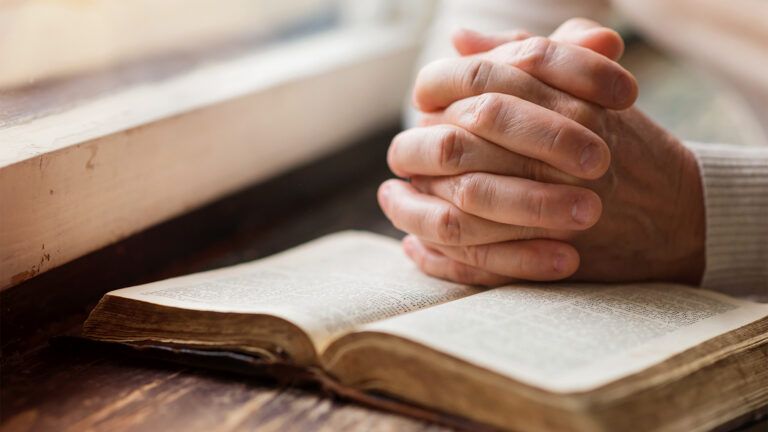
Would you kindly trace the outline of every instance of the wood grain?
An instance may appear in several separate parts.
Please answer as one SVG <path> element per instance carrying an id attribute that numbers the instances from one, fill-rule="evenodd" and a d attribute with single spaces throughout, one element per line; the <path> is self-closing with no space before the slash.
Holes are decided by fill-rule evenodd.
<path id="1" fill-rule="evenodd" d="M 0 359 L 0 431 L 147 431 L 170 430 L 231 432 L 243 430 L 298 431 L 380 430 L 385 431 L 443 431 L 447 428 L 320 397 L 316 393 L 281 386 L 274 382 L 229 374 L 208 372 L 144 359 L 120 357 L 101 350 L 52 348 L 47 342 L 49 337 L 66 333 L 81 324 L 89 310 L 105 292 L 118 288 L 256 259 L 294 246 L 327 233 L 345 229 L 365 229 L 398 237 L 379 210 L 374 195 L 379 182 L 390 176 L 383 160 L 388 142 L 397 130 L 391 129 L 366 139 L 356 146 L 131 237 L 0 293 L 0 328 L 2 332 Z M 767 419 L 739 430 L 753 432 L 766 429 Z"/>
<path id="2" fill-rule="evenodd" d="M 148 227 L 346 145 L 377 128 L 396 121 L 408 83 L 416 46 L 407 33 L 391 28 L 338 30 L 263 52 L 250 52 L 190 69 L 158 81 L 149 79 L 95 97 L 63 111 L 0 129 L 0 221 L 0 290 L 25 280 Z"/>
<path id="3" fill-rule="evenodd" d="M 383 162 L 388 141 L 395 131 L 389 129 L 345 151 L 161 225 L 0 293 L 2 348 L 0 374 L 0 431 L 110 431 L 119 430 L 142 431 L 173 430 L 205 431 L 272 430 L 341 430 L 440 431 L 441 427 L 324 398 L 302 390 L 278 387 L 275 383 L 239 376 L 201 371 L 135 358 L 122 358 L 97 350 L 57 350 L 47 344 L 48 337 L 67 332 L 82 322 L 89 308 L 107 291 L 124 286 L 259 258 L 330 232 L 348 228 L 367 229 L 397 236 L 378 210 L 374 188 L 389 174 Z"/>
<path id="4" fill-rule="evenodd" d="M 188 50 L 249 37 L 265 37 L 287 26 L 329 7 L 329 0 L 296 0 L 288 2 L 241 0 L 135 0 L 127 2 L 120 0 L 58 1 L 42 0 L 0 1 L 0 26 L 3 30 L 3 36 L 0 40 L 0 58 L 4 59 L 3 67 L 0 71 L 0 88 L 22 85 L 136 60 L 150 56 L 163 55 L 180 50 Z"/>
<path id="5" fill-rule="evenodd" d="M 265 383 L 239 377 L 152 365 L 129 360 L 105 359 L 90 359 L 85 355 L 59 356 L 57 369 L 48 368 L 44 382 L 27 379 L 28 385 L 38 385 L 35 398 L 27 401 L 29 405 L 3 420 L 2 431 L 58 430 L 63 431 L 81 431 L 85 430 L 108 431 L 124 430 L 141 431 L 174 430 L 209 431 L 264 430 L 317 430 L 368 429 L 400 431 L 443 430 L 439 427 L 413 420 L 334 401 L 296 389 L 271 387 Z"/>

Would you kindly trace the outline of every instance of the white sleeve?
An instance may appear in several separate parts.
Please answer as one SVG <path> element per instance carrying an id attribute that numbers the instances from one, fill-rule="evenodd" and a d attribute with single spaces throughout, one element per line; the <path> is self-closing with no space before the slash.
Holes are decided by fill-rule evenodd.
<path id="1" fill-rule="evenodd" d="M 706 215 L 706 268 L 702 283 L 703 287 L 735 295 L 751 297 L 757 300 L 768 301 L 768 148 L 712 144 L 685 143 L 695 155 L 699 163 L 704 191 Z"/>

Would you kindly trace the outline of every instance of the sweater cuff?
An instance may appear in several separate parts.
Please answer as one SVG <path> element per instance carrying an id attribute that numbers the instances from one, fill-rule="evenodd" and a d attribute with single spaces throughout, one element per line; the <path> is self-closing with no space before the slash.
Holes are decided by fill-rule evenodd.
<path id="1" fill-rule="evenodd" d="M 702 178 L 706 213 L 706 267 L 702 282 L 703 287 L 734 295 L 750 297 L 768 302 L 768 148 L 710 144 L 686 143 L 698 161 Z"/>

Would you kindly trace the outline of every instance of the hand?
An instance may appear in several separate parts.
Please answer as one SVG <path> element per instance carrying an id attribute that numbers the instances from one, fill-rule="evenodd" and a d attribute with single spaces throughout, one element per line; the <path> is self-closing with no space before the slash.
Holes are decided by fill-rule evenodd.
<path id="1" fill-rule="evenodd" d="M 622 45 L 615 33 L 582 21 L 566 23 L 551 39 L 518 37 L 483 54 L 431 63 L 419 75 L 414 93 L 417 107 L 426 112 L 423 127 L 405 131 L 393 140 L 388 159 L 395 174 L 412 178 L 412 184 L 396 180 L 387 181 L 379 190 L 381 207 L 396 226 L 414 235 L 403 240 L 406 251 L 426 273 L 466 283 L 494 285 L 517 279 L 552 280 L 566 278 L 599 281 L 671 280 L 696 283 L 703 270 L 704 232 L 703 200 L 697 163 L 679 141 L 633 108 L 617 111 L 632 104 L 638 91 L 631 75 L 609 59 L 620 56 Z M 458 47 L 493 45 L 495 40 L 475 35 L 461 38 Z M 586 41 L 594 51 L 573 45 L 574 40 Z"/>

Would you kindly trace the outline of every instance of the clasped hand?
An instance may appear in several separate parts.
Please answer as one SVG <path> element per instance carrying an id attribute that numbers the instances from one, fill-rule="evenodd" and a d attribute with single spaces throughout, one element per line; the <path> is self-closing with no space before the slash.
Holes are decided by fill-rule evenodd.
<path id="1" fill-rule="evenodd" d="M 454 44 L 462 57 L 438 60 L 420 70 L 412 98 L 421 115 L 420 126 L 404 131 L 392 140 L 387 159 L 394 174 L 409 181 L 391 179 L 382 184 L 377 195 L 382 209 L 395 226 L 410 234 L 402 240 L 406 253 L 426 274 L 467 284 L 496 285 L 518 280 L 544 281 L 566 279 L 597 281 L 665 280 L 697 284 L 704 268 L 704 212 L 701 183 L 696 160 L 680 141 L 633 107 L 639 91 L 634 77 L 616 62 L 625 48 L 619 34 L 584 19 L 568 21 L 549 37 L 533 37 L 523 31 L 489 36 L 465 30 L 454 35 Z"/>

